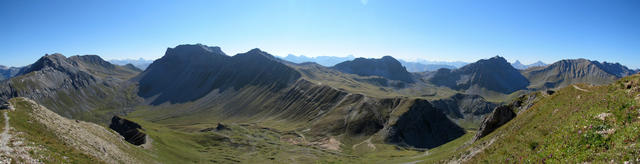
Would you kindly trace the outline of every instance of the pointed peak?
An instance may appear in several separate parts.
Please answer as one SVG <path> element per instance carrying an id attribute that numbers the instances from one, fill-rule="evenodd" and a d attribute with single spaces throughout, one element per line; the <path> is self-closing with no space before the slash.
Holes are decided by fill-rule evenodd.
<path id="1" fill-rule="evenodd" d="M 269 59 L 275 59 L 275 57 L 268 53 L 263 51 L 258 48 L 255 48 L 245 53 L 236 55 L 237 57 L 238 55 L 245 56 L 260 56 L 265 57 Z"/>
<path id="2" fill-rule="evenodd" d="M 248 53 L 261 53 L 259 54 L 267 53 L 258 48 L 254 48 L 247 52 Z"/>
<path id="3" fill-rule="evenodd" d="M 497 55 L 487 60 L 502 60 L 506 61 L 506 59 L 504 57 Z"/>
<path id="4" fill-rule="evenodd" d="M 516 64 L 523 64 L 518 60 L 517 60 L 513 63 Z"/>

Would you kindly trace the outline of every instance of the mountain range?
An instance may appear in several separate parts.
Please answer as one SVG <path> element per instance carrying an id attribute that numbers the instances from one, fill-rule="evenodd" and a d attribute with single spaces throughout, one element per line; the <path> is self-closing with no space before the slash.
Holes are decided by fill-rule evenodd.
<path id="1" fill-rule="evenodd" d="M 538 61 L 534 63 L 527 65 L 522 64 L 519 60 L 516 60 L 515 62 L 511 64 L 514 68 L 521 70 L 533 67 L 538 67 L 545 66 L 548 65 L 542 62 L 543 61 Z"/>
<path id="2" fill-rule="evenodd" d="M 407 71 L 412 72 L 417 72 L 434 71 L 441 68 L 445 68 L 454 69 L 461 66 L 468 64 L 464 62 L 439 62 L 435 61 L 419 60 L 415 62 L 408 61 L 402 60 L 398 60 L 402 65 L 406 67 Z M 356 56 L 350 55 L 345 57 L 329 56 L 325 56 L 309 57 L 302 55 L 298 56 L 290 54 L 285 57 L 281 59 L 295 63 L 315 62 L 323 66 L 330 67 L 342 62 L 356 59 Z"/>
<path id="3" fill-rule="evenodd" d="M 152 60 L 148 60 L 141 58 L 137 59 L 122 59 L 118 60 L 118 59 L 109 60 L 110 63 L 123 66 L 129 64 L 131 64 L 138 68 L 142 70 L 144 70 L 154 61 Z"/>
<path id="4" fill-rule="evenodd" d="M 6 80 L 0 81 L 0 105 L 7 103 L 15 110 L 8 112 L 13 128 L 28 135 L 12 132 L 15 138 L 44 147 L 29 154 L 46 154 L 51 151 L 56 158 L 68 157 L 66 162 L 82 162 L 88 159 L 109 163 L 197 163 L 203 161 L 207 163 L 311 163 L 318 162 L 359 163 L 384 163 L 465 161 L 479 159 L 497 162 L 491 154 L 482 155 L 479 143 L 491 146 L 490 142 L 512 144 L 509 137 L 517 137 L 522 133 L 499 127 L 516 128 L 521 125 L 543 138 L 545 134 L 554 134 L 551 129 L 530 121 L 545 122 L 542 116 L 577 118 L 564 110 L 592 110 L 587 108 L 574 108 L 567 98 L 587 99 L 595 103 L 593 92 L 635 96 L 636 82 L 628 77 L 638 72 L 619 64 L 578 59 L 562 60 L 548 65 L 532 67 L 520 70 L 500 56 L 480 60 L 457 68 L 449 67 L 431 71 L 411 72 L 402 61 L 388 55 L 379 59 L 357 58 L 338 62 L 329 67 L 317 63 L 288 61 L 274 56 L 257 48 L 244 53 L 229 56 L 218 47 L 199 44 L 186 44 L 167 49 L 163 57 L 154 61 L 145 69 L 139 69 L 132 63 L 123 66 L 110 63 L 95 55 L 73 56 L 67 57 L 61 54 L 46 55 L 30 65 L 9 72 Z M 540 149 L 545 151 L 538 154 L 556 150 L 546 139 L 522 143 L 529 145 L 529 155 Z M 612 110 L 632 108 L 631 100 L 618 103 L 616 97 L 598 97 L 613 104 Z M 70 130 L 56 129 L 61 126 L 75 126 L 71 132 L 88 134 L 84 137 L 70 137 Z M 494 144 L 488 152 L 498 154 L 512 151 Z M 633 117 L 615 117 L 629 122 L 614 122 L 610 125 L 635 124 Z M 28 128 L 28 120 L 36 120 L 38 129 Z M 34 131 L 47 131 L 46 135 L 38 138 Z M 107 155 L 101 155 L 93 150 L 108 149 Z M 535 127 L 551 130 L 537 133 Z M 31 155 L 30 158 L 45 160 L 42 156 Z M 90 147 L 93 142 L 101 143 L 99 147 Z M 580 153 L 592 149 L 580 147 Z M 563 106 L 558 116 L 556 106 Z M 616 83 L 620 78 L 628 81 Z M 495 134 L 505 134 L 506 139 Z M 597 143 L 588 139 L 587 143 Z"/>

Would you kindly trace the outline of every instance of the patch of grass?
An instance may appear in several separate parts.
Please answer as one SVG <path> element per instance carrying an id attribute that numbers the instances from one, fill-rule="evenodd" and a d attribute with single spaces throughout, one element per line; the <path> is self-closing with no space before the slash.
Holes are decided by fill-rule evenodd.
<path id="1" fill-rule="evenodd" d="M 623 161 L 635 160 L 640 154 L 640 122 L 636 99 L 637 91 L 622 88 L 615 84 L 604 86 L 597 86 L 579 85 L 579 87 L 588 90 L 588 92 L 569 87 L 560 90 L 554 95 L 543 98 L 530 109 L 522 113 L 516 118 L 475 143 L 467 149 L 460 150 L 449 158 L 453 158 L 467 153 L 473 148 L 478 148 L 482 145 L 487 144 L 493 137 L 498 139 L 472 159 L 471 163 L 501 163 L 505 162 L 526 163 L 539 163 L 543 162 L 562 163 L 595 162 L 608 162 L 613 160 L 619 163 Z M 621 80 L 621 82 L 632 80 L 639 81 L 640 77 L 636 75 Z M 597 117 L 601 115 L 610 115 L 603 120 Z"/>
<path id="2" fill-rule="evenodd" d="M 55 135 L 55 133 L 48 129 L 43 125 L 38 122 L 33 120 L 29 114 L 32 110 L 29 104 L 19 99 L 12 99 L 11 102 L 14 106 L 16 110 L 8 113 L 10 125 L 23 134 L 15 137 L 23 137 L 28 143 L 25 144 L 34 143 L 28 146 L 40 147 L 44 148 L 32 153 L 32 157 L 40 160 L 46 163 L 102 163 L 93 157 L 82 153 L 82 152 L 66 144 Z"/>

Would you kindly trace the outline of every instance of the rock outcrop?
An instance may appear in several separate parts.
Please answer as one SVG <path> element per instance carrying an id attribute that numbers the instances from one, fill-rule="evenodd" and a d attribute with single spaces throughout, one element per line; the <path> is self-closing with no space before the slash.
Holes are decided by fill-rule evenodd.
<path id="1" fill-rule="evenodd" d="M 517 116 L 517 112 L 518 113 L 525 111 L 533 106 L 539 93 L 533 93 L 531 94 L 527 94 L 521 96 L 511 103 L 507 105 L 504 105 L 496 107 L 491 114 L 487 115 L 483 121 L 480 128 L 474 137 L 473 142 L 489 134 L 495 130 L 508 122 Z"/>
<path id="2" fill-rule="evenodd" d="M 135 145 L 141 145 L 146 143 L 146 134 L 141 131 L 142 127 L 138 124 L 129 120 L 122 118 L 118 116 L 114 116 L 112 119 L 111 123 L 109 126 L 109 128 L 119 133 L 128 142 Z"/>
<path id="3" fill-rule="evenodd" d="M 487 135 L 514 118 L 516 115 L 510 105 L 504 105 L 502 106 L 496 107 L 492 113 L 486 117 L 484 121 L 483 121 L 479 130 L 473 140 L 477 140 Z"/>

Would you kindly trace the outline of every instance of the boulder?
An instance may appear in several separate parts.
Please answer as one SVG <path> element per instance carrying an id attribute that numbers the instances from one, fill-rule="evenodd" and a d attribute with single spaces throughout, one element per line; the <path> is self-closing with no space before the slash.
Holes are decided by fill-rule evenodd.
<path id="1" fill-rule="evenodd" d="M 122 118 L 118 116 L 114 116 L 109 127 L 111 129 L 112 129 L 117 132 L 122 136 L 124 137 L 126 141 L 132 144 L 137 145 L 141 145 L 146 143 L 146 134 L 140 131 L 143 128 L 138 124 L 129 120 Z"/>

